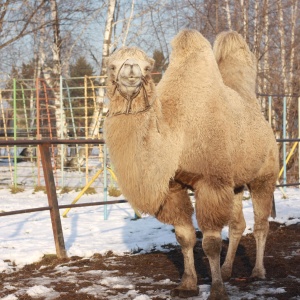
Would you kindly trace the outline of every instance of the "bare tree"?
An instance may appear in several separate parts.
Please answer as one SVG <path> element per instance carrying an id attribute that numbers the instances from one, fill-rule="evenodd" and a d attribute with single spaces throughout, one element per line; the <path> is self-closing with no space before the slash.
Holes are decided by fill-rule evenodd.
<path id="1" fill-rule="evenodd" d="M 47 0 L 40 1 L 39 5 L 35 6 L 35 0 L 34 2 L 27 0 L 5 0 L 0 3 L 0 38 L 1 42 L 0 46 L 0 50 L 4 48 L 23 37 L 30 34 L 34 31 L 31 26 L 34 18 L 41 10 L 46 1 Z M 46 25 L 44 24 L 40 24 L 40 28 Z"/>
<path id="2" fill-rule="evenodd" d="M 295 56 L 295 47 L 296 23 L 298 12 L 298 0 L 294 0 L 292 1 L 291 14 L 291 22 L 290 20 L 291 26 L 291 32 L 290 49 L 290 53 L 289 72 L 290 76 L 289 77 L 289 90 L 288 94 L 293 95 L 294 91 L 294 86 L 293 84 L 294 80 L 294 76 Z"/>
<path id="3" fill-rule="evenodd" d="M 284 25 L 283 11 L 282 0 L 278 0 L 278 28 L 280 40 L 280 58 L 282 75 L 283 83 L 283 93 L 286 94 L 288 93 L 288 88 L 287 90 L 288 84 L 287 72 L 286 53 L 286 37 L 284 29 L 285 23 Z"/>
<path id="4" fill-rule="evenodd" d="M 116 5 L 116 0 L 110 0 L 108 5 L 106 22 L 104 34 L 104 40 L 102 50 L 102 65 L 100 75 L 101 76 L 100 81 L 100 85 L 105 86 L 105 77 L 107 73 L 106 66 L 105 62 L 108 57 L 110 53 L 111 39 L 113 28 L 114 13 Z M 91 137 L 99 137 L 99 129 L 102 116 L 104 96 L 104 88 L 100 88 L 99 90 L 95 108 L 90 126 L 89 135 Z"/>
<path id="5" fill-rule="evenodd" d="M 228 29 L 231 30 L 232 30 L 231 20 L 231 16 L 230 7 L 229 0 L 225 0 L 225 8 L 227 20 L 228 25 Z"/>
<path id="6" fill-rule="evenodd" d="M 103 106 L 105 93 L 105 89 L 104 89 L 107 71 L 105 62 L 108 57 L 110 53 L 111 42 L 111 38 L 113 30 L 114 22 L 114 14 L 116 6 L 116 0 L 110 0 L 107 10 L 106 22 L 105 27 L 104 34 L 104 38 L 102 50 L 102 64 L 99 83 L 101 87 L 98 90 L 98 94 L 96 98 L 93 114 L 89 127 L 87 134 L 89 137 L 96 138 L 100 136 L 100 126 L 103 115 Z M 92 150 L 92 146 L 80 149 L 77 158 L 71 159 L 70 164 L 73 167 L 79 167 L 83 165 L 86 160 L 86 157 L 90 154 Z"/>

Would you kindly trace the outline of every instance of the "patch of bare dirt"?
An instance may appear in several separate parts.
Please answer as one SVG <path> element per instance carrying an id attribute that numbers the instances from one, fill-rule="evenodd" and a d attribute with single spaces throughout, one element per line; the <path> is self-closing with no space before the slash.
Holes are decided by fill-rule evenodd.
<path id="1" fill-rule="evenodd" d="M 183 270 L 183 260 L 180 248 L 172 246 L 171 250 L 165 253 L 159 252 L 144 254 L 117 256 L 110 253 L 104 256 L 96 254 L 88 260 L 78 257 L 72 257 L 63 261 L 55 258 L 45 258 L 41 262 L 27 266 L 20 270 L 10 274 L 0 273 L 0 298 L 16 293 L 16 289 L 22 291 L 18 295 L 18 300 L 45 299 L 45 297 L 33 298 L 24 292 L 28 288 L 40 282 L 58 292 L 58 299 L 70 300 L 109 299 L 113 296 L 124 295 L 130 290 L 129 284 L 133 282 L 135 290 L 147 295 L 151 295 L 151 299 L 157 300 L 168 299 L 169 291 L 179 283 Z M 262 286 L 270 285 L 269 299 L 285 300 L 290 299 L 300 299 L 300 224 L 293 225 L 286 227 L 276 223 L 271 223 L 265 255 L 265 265 L 267 272 L 267 277 L 265 281 L 250 279 L 250 274 L 255 262 L 255 241 L 252 234 L 243 237 L 238 249 L 233 271 L 233 276 L 229 283 L 231 288 L 236 288 L 242 294 L 252 293 Z M 105 287 L 101 297 L 101 289 L 96 295 L 84 291 L 96 283 L 99 269 L 104 279 L 106 274 L 114 274 L 112 275 L 129 279 L 128 285 L 118 286 L 113 289 Z M 211 283 L 208 261 L 203 252 L 200 240 L 202 234 L 198 232 L 198 241 L 194 251 L 199 285 Z M 222 259 L 223 261 L 229 243 L 223 242 Z M 275 292 L 276 288 L 285 289 L 282 293 Z M 69 272 L 63 272 L 64 268 L 68 268 Z M 15 289 L 7 289 L 11 284 Z M 120 299 L 133 299 L 122 296 Z M 255 299 L 268 299 L 264 297 Z"/>

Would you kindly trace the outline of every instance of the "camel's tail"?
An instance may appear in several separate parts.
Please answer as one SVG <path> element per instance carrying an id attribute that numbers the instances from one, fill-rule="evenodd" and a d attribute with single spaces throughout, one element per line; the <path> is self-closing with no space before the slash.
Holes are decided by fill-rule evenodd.
<path id="1" fill-rule="evenodd" d="M 214 43 L 213 50 L 217 62 L 225 84 L 239 93 L 244 98 L 251 99 L 256 98 L 255 90 L 257 71 L 257 64 L 255 56 L 250 50 L 244 38 L 238 33 L 234 31 L 230 31 L 228 32 L 221 32 L 217 37 Z"/>

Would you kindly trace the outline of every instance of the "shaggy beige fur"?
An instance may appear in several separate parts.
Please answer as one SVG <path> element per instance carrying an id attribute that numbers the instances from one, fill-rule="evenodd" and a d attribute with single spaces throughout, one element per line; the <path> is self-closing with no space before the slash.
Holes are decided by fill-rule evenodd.
<path id="1" fill-rule="evenodd" d="M 230 31 L 228 32 L 221 32 L 217 37 L 214 43 L 213 50 L 221 73 L 225 84 L 236 91 L 245 99 L 254 103 L 257 103 L 255 90 L 257 73 L 257 61 L 255 55 L 250 50 L 246 42 L 240 34 L 234 31 Z"/>
<path id="2" fill-rule="evenodd" d="M 151 108 L 144 113 L 137 113 L 144 108 L 144 96 L 141 92 L 133 102 L 132 107 L 133 113 L 129 115 L 123 114 L 114 117 L 115 113 L 125 112 L 127 103 L 119 92 L 115 90 L 116 72 L 109 71 L 110 77 L 108 83 L 107 90 L 107 94 L 111 101 L 109 109 L 110 116 L 105 120 L 105 139 L 109 147 L 110 157 L 113 163 L 118 179 L 118 183 L 124 195 L 135 208 L 144 213 L 148 213 L 154 215 L 159 209 L 169 190 L 169 184 L 170 178 L 173 178 L 178 165 L 179 151 L 177 144 L 178 139 L 173 137 L 172 133 L 165 122 L 161 112 L 161 104 L 157 97 L 154 84 L 149 75 L 154 62 L 145 55 L 140 49 L 124 47 L 110 57 L 107 63 L 109 68 L 113 65 L 119 67 L 124 62 L 123 58 L 134 57 L 145 60 L 149 63 L 150 69 L 146 75 L 147 83 L 146 88 Z M 152 184 L 144 184 L 147 182 Z"/>
<path id="3" fill-rule="evenodd" d="M 159 220 L 174 225 L 177 239 L 181 245 L 184 258 L 185 268 L 181 284 L 172 292 L 173 296 L 187 297 L 197 295 L 197 279 L 194 265 L 193 250 L 195 243 L 195 234 L 191 219 L 192 209 L 187 196 L 187 187 L 195 189 L 197 221 L 203 233 L 203 248 L 209 260 L 212 274 L 212 286 L 210 299 L 228 299 L 223 283 L 220 269 L 221 229 L 226 224 L 234 222 L 239 228 L 243 228 L 243 220 L 239 216 L 240 210 L 239 205 L 235 205 L 234 194 L 241 191 L 244 185 L 248 185 L 254 200 L 256 227 L 255 233 L 257 240 L 265 241 L 268 226 L 267 221 L 271 208 L 273 192 L 278 172 L 278 151 L 272 130 L 262 116 L 258 108 L 253 105 L 250 88 L 236 88 L 242 96 L 232 89 L 225 85 L 215 58 L 209 42 L 196 30 L 183 30 L 172 41 L 172 52 L 169 66 L 156 90 L 150 76 L 152 62 L 140 49 L 122 48 L 110 57 L 108 61 L 109 74 L 107 91 L 110 99 L 110 112 L 105 121 L 105 137 L 122 192 L 133 206 L 143 212 L 156 215 Z M 265 276 L 261 257 L 255 266 L 254 275 Z M 140 72 L 144 76 L 139 87 L 144 86 L 139 92 L 136 82 Z M 248 85 L 253 79 L 244 81 L 240 79 L 237 86 Z M 231 257 L 236 253 L 232 246 Z M 121 79 L 126 83 L 120 88 Z M 148 101 L 152 106 L 147 108 Z M 128 106 L 132 102 L 132 109 Z M 240 236 L 240 230 L 236 234 Z"/>
<path id="4" fill-rule="evenodd" d="M 255 57 L 241 35 L 234 31 L 220 33 L 215 40 L 213 50 L 221 73 L 225 84 L 239 93 L 243 98 L 247 104 L 251 105 L 250 109 L 257 113 L 261 111 L 257 101 L 255 92 L 256 68 L 257 63 Z M 255 220 L 254 234 L 256 238 L 257 246 L 256 264 L 251 275 L 263 278 L 266 274 L 263 266 L 263 258 L 267 233 L 269 226 L 267 221 L 269 214 L 271 203 L 270 195 L 272 190 L 272 185 L 265 183 L 264 178 L 267 178 L 263 176 L 255 183 L 255 181 L 248 185 L 250 188 L 254 208 Z M 233 262 L 238 244 L 245 229 L 246 225 L 242 210 L 242 206 L 243 192 L 235 194 L 234 205 L 229 225 L 229 246 L 226 258 L 222 268 L 222 275 L 223 279 L 229 279 L 231 275 Z M 269 169 L 272 173 L 271 177 L 278 172 L 278 156 L 270 130 L 264 128 L 263 131 L 270 136 L 271 145 L 270 152 L 275 153 L 275 159 L 266 152 L 266 159 L 269 160 Z M 265 176 L 269 175 L 265 171 Z M 268 151 L 268 147 L 264 150 Z"/>

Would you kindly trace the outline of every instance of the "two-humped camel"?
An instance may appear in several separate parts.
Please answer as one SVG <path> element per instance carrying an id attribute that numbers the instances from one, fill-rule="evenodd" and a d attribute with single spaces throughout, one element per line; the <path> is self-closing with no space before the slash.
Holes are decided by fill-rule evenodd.
<path id="1" fill-rule="evenodd" d="M 155 216 L 162 222 L 174 225 L 176 237 L 182 248 L 184 260 L 184 273 L 180 285 L 170 292 L 172 296 L 187 297 L 198 295 L 197 278 L 194 263 L 193 248 L 196 242 L 195 231 L 192 221 L 193 208 L 188 195 L 188 188 L 194 189 L 196 202 L 195 206 L 197 221 L 203 235 L 202 245 L 210 265 L 212 280 L 210 299 L 228 299 L 222 278 L 230 277 L 236 249 L 245 227 L 245 222 L 242 211 L 242 196 L 245 185 L 250 190 L 253 202 L 255 221 L 254 234 L 257 246 L 257 259 L 251 276 L 266 277 L 263 262 L 264 249 L 269 226 L 268 219 L 271 210 L 273 193 L 278 172 L 278 151 L 272 130 L 262 116 L 258 106 L 252 101 L 247 101 L 253 97 L 248 94 L 245 100 L 235 91 L 225 85 L 209 42 L 196 30 L 183 30 L 172 40 L 172 52 L 169 66 L 156 89 L 151 78 L 151 71 L 154 61 L 138 48 L 121 48 L 108 59 L 108 79 L 107 94 L 110 99 L 109 112 L 105 122 L 105 138 L 118 180 L 122 192 L 135 209 Z M 221 272 L 220 265 L 220 253 L 222 245 L 221 230 L 228 223 L 230 228 L 230 243 L 227 256 Z M 242 77 L 237 76 L 240 85 L 244 84 Z"/>

